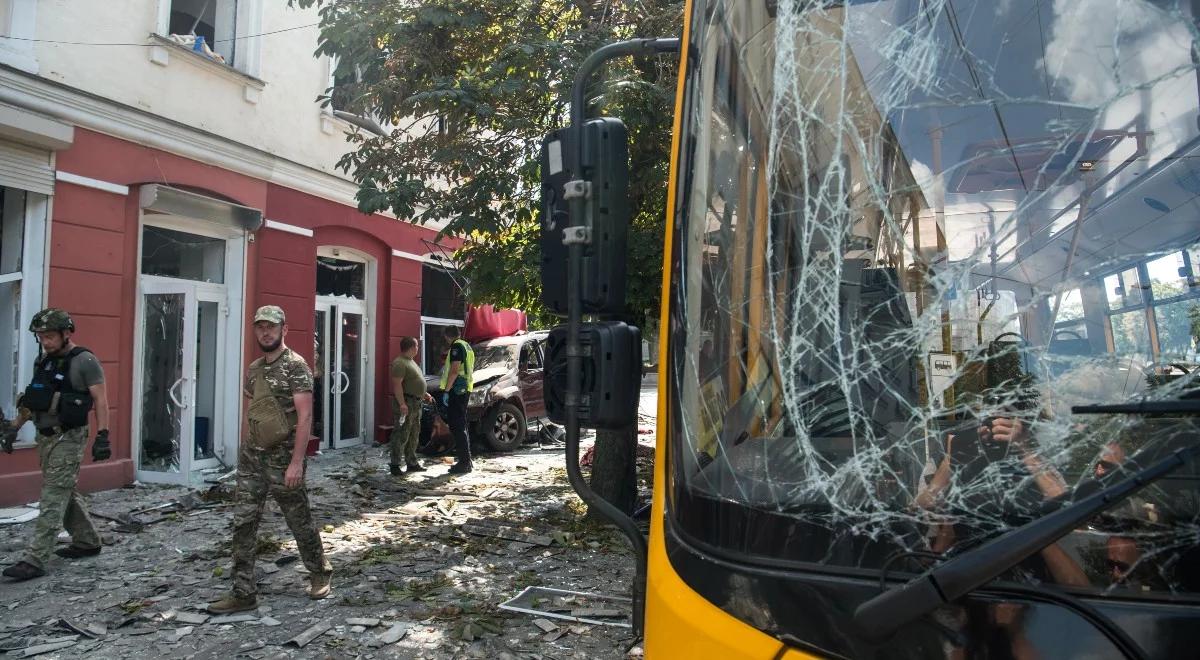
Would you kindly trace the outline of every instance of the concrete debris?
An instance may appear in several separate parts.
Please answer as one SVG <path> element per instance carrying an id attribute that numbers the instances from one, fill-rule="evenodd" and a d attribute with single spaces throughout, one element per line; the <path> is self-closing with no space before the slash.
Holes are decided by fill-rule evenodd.
<path id="1" fill-rule="evenodd" d="M 570 615 L 576 617 L 618 617 L 625 616 L 625 613 L 619 610 L 611 609 L 587 608 L 571 609 Z"/>
<path id="2" fill-rule="evenodd" d="M 392 644 L 404 638 L 407 634 L 411 625 L 407 623 L 395 623 L 385 632 L 379 636 L 378 640 L 385 645 Z"/>
<path id="3" fill-rule="evenodd" d="M 311 626 L 285 643 L 285 646 L 292 646 L 298 648 L 302 648 L 318 637 L 325 634 L 331 630 L 333 626 L 328 622 L 321 622 Z"/>
<path id="4" fill-rule="evenodd" d="M 26 658 L 61 650 L 75 645 L 78 641 L 78 637 L 70 637 L 72 638 L 63 639 L 33 646 L 27 647 L 22 651 L 21 656 Z"/>
<path id="5" fill-rule="evenodd" d="M 61 619 L 59 622 L 59 626 L 72 633 L 93 639 L 98 636 L 83 628 L 81 628 L 71 621 L 67 619 Z"/>
<path id="6" fill-rule="evenodd" d="M 107 626 L 99 623 L 91 623 L 86 626 L 85 630 L 94 637 L 104 637 L 107 633 Z"/>
<path id="7" fill-rule="evenodd" d="M 462 531 L 472 534 L 497 538 L 541 546 L 550 546 L 554 539 L 550 536 L 530 534 L 507 526 L 500 526 L 492 527 L 477 523 L 473 524 L 465 524 L 461 526 Z"/>
<path id="8" fill-rule="evenodd" d="M 535 619 L 531 622 L 544 632 L 551 632 L 559 628 L 557 625 L 546 619 Z"/>
<path id="9" fill-rule="evenodd" d="M 213 625 L 223 625 L 250 622 L 255 622 L 259 621 L 259 617 L 247 614 L 231 614 L 233 615 L 215 616 L 208 621 Z"/>
<path id="10" fill-rule="evenodd" d="M 427 461 L 428 471 L 399 480 L 388 478 L 386 448 L 352 448 L 330 451 L 310 460 L 307 477 L 314 515 L 334 571 L 334 595 L 319 602 L 307 598 L 309 580 L 285 520 L 272 503 L 262 519 L 255 575 L 259 593 L 258 610 L 221 616 L 204 611 L 207 604 L 229 593 L 231 582 L 230 531 L 234 482 L 205 484 L 201 490 L 155 485 L 93 493 L 89 502 L 107 546 L 101 562 L 51 560 L 47 578 L 0 587 L 0 653 L 23 658 L 27 650 L 43 657 L 72 659 L 164 657 L 295 658 L 303 657 L 517 658 L 581 657 L 618 660 L 633 641 L 626 623 L 628 604 L 596 597 L 541 592 L 518 604 L 531 612 L 517 616 L 496 605 L 531 586 L 577 590 L 578 594 L 626 589 L 635 565 L 617 531 L 583 520 L 584 508 L 566 482 L 561 453 L 543 452 L 532 445 L 510 454 L 482 454 L 472 476 L 447 479 L 448 464 Z M 0 564 L 17 561 L 28 542 L 34 521 L 0 526 Z M 649 466 L 642 466 L 644 485 L 649 488 Z M 349 494 L 354 484 L 365 497 Z"/>
<path id="11" fill-rule="evenodd" d="M 194 625 L 201 625 L 205 623 L 211 618 L 210 615 L 194 612 L 182 611 L 175 614 L 174 620 L 180 623 Z"/>

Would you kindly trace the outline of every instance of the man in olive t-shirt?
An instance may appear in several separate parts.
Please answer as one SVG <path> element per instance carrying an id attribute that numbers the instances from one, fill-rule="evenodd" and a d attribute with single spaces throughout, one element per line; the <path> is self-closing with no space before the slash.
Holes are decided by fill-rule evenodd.
<path id="1" fill-rule="evenodd" d="M 418 352 L 418 344 L 415 338 L 405 336 L 400 341 L 400 354 L 391 362 L 390 371 L 394 395 L 392 400 L 393 428 L 390 438 L 390 471 L 393 476 L 401 476 L 400 459 L 404 458 L 409 473 L 426 471 L 419 463 L 416 452 L 419 436 L 422 411 L 421 400 L 432 400 L 427 390 L 423 372 L 414 359 Z"/>

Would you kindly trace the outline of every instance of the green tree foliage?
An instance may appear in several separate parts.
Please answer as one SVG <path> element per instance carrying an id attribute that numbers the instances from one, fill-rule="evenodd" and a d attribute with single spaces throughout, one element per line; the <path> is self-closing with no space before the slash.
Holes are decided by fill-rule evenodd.
<path id="1" fill-rule="evenodd" d="M 678 36 L 682 20 L 682 2 L 673 0 L 289 0 L 294 6 L 320 6 L 321 38 L 318 52 L 337 57 L 336 86 L 321 100 L 349 113 L 374 119 L 387 128 L 385 137 L 362 131 L 350 138 L 356 147 L 338 163 L 359 183 L 358 205 L 363 212 L 389 211 L 413 223 L 447 222 L 443 233 L 468 239 L 458 255 L 470 282 L 470 301 L 525 309 L 535 321 L 548 322 L 540 303 L 538 209 L 540 196 L 539 147 L 543 136 L 568 122 L 570 84 L 581 61 L 600 44 L 632 37 Z M 589 113 L 622 117 L 631 133 L 631 206 L 629 315 L 639 322 L 656 319 L 659 302 L 663 228 L 676 63 L 672 57 L 614 61 L 590 92 Z"/>

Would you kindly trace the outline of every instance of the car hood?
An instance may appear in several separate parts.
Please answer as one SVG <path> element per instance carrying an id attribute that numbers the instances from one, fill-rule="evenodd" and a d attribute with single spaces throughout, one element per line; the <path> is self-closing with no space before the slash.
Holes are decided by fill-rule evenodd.
<path id="1" fill-rule="evenodd" d="M 482 369 L 477 369 L 474 373 L 474 382 L 477 386 L 486 383 L 486 381 L 494 380 L 510 373 L 509 369 L 503 366 L 495 366 Z"/>

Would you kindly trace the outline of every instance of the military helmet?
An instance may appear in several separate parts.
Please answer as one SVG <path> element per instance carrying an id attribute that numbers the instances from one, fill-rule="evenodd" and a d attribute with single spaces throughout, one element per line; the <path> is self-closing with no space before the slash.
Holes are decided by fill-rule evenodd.
<path id="1" fill-rule="evenodd" d="M 47 308 L 40 311 L 33 316 L 29 328 L 31 332 L 59 331 L 66 330 L 75 331 L 75 325 L 71 317 L 66 311 L 55 308 Z"/>

